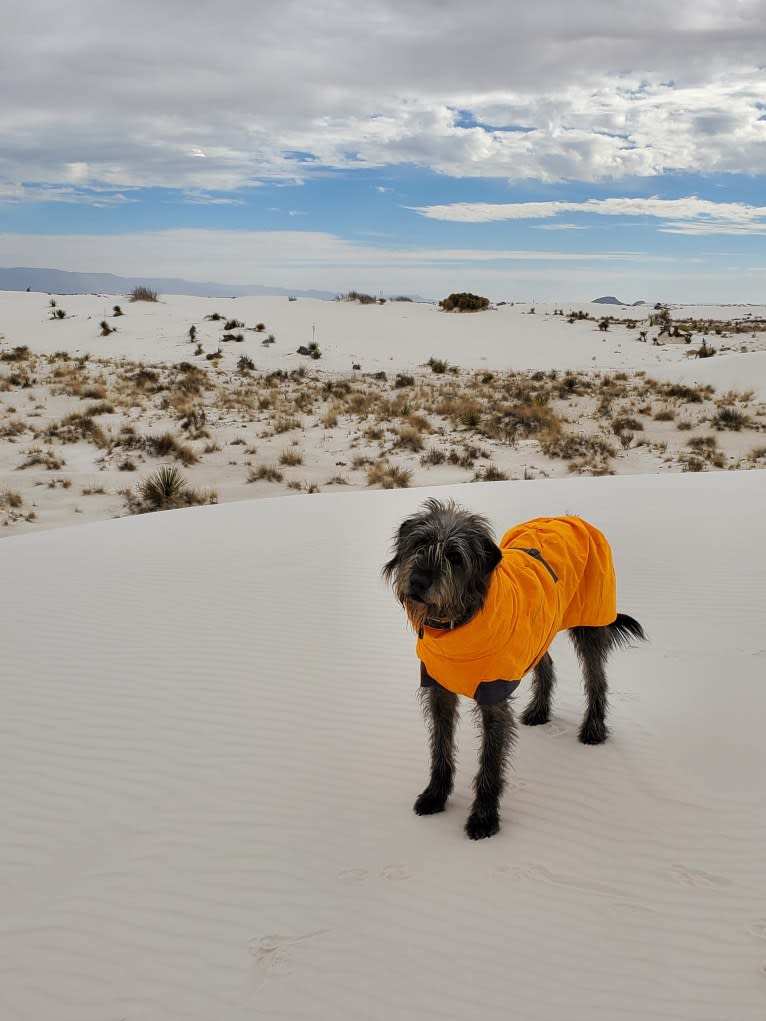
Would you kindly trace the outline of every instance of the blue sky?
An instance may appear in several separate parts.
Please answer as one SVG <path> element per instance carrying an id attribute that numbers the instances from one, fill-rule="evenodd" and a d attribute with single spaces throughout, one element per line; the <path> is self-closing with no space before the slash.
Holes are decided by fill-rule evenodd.
<path id="1" fill-rule="evenodd" d="M 766 288 L 766 3 L 761 0 L 679 0 L 670 11 L 663 0 L 499 3 L 444 0 L 330 0 L 319 6 L 305 0 L 133 3 L 129 11 L 110 0 L 72 0 L 65 13 L 50 0 L 12 1 L 0 41 L 0 263 L 305 288 L 442 295 L 456 289 L 476 290 L 498 300 L 576 300 L 613 292 L 626 300 L 763 301 Z"/>

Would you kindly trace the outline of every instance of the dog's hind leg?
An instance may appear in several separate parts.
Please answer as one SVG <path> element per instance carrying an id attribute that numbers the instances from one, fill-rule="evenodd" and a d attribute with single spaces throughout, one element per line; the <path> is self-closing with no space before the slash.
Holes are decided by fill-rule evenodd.
<path id="1" fill-rule="evenodd" d="M 454 738 L 458 712 L 458 696 L 434 682 L 420 689 L 421 699 L 429 731 L 431 756 L 431 772 L 428 787 L 417 797 L 413 810 L 419 815 L 435 814 L 444 810 L 447 800 L 453 789 L 455 766 L 455 755 Z"/>
<path id="2" fill-rule="evenodd" d="M 586 744 L 599 744 L 605 741 L 608 735 L 606 716 L 608 708 L 608 686 L 605 669 L 607 655 L 615 643 L 608 627 L 590 627 L 580 626 L 569 629 L 569 633 L 582 667 L 584 679 L 587 704 L 586 712 L 579 733 L 579 740 Z"/>
<path id="3" fill-rule="evenodd" d="M 467 835 L 472 839 L 479 839 L 491 836 L 499 831 L 499 801 L 504 788 L 506 771 L 515 734 L 515 723 L 510 698 L 491 705 L 477 705 L 475 711 L 482 723 L 482 740 L 479 769 L 474 780 L 475 801 L 465 827 Z"/>
<path id="4" fill-rule="evenodd" d="M 555 675 L 553 662 L 549 654 L 546 652 L 535 668 L 533 673 L 532 688 L 533 694 L 530 702 L 521 716 L 522 723 L 529 726 L 535 726 L 549 723 L 551 704 L 551 698 L 555 683 Z"/>

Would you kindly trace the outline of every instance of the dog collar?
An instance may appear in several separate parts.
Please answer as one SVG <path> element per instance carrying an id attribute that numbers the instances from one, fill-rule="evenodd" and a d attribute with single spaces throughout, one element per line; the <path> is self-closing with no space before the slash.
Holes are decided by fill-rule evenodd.
<path id="1" fill-rule="evenodd" d="M 453 630 L 467 623 L 471 618 L 468 614 L 462 618 L 456 621 L 436 618 L 426 618 L 425 625 L 430 628 L 440 630 Z"/>

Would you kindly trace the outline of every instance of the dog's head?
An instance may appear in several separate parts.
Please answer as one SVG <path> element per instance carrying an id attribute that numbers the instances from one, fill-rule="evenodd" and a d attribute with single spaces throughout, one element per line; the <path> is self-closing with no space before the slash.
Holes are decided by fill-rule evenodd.
<path id="1" fill-rule="evenodd" d="M 465 622 L 481 609 L 488 589 L 492 573 L 502 558 L 488 521 L 480 515 L 468 512 L 452 501 L 444 502 L 430 498 L 418 513 L 406 519 L 399 528 L 394 540 L 393 557 L 383 566 L 383 576 L 391 584 L 396 596 L 406 609 L 409 618 L 419 635 L 428 618 L 454 627 Z"/>

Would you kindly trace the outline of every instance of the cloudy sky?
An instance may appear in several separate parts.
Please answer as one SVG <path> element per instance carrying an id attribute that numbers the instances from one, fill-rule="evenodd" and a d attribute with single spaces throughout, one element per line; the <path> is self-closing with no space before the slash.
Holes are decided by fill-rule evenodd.
<path id="1" fill-rule="evenodd" d="M 451 290 L 473 289 L 498 300 L 575 300 L 612 292 L 625 300 L 766 301 L 766 0 L 516 0 L 375 0 L 205 0 L 68 0 L 4 0 L 0 49 L 0 263 L 281 286 L 441 296 Z"/>

